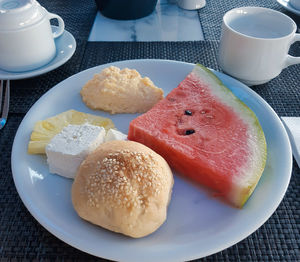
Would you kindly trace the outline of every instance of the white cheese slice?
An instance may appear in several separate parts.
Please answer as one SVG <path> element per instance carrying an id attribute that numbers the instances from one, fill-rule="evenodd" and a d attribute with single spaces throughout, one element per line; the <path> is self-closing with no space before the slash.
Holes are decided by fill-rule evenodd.
<path id="1" fill-rule="evenodd" d="M 105 139 L 105 143 L 106 142 L 114 140 L 125 140 L 127 139 L 127 135 L 117 130 L 113 129 L 109 129 L 106 135 L 104 141 Z"/>
<path id="2" fill-rule="evenodd" d="M 89 153 L 93 151 L 99 145 L 104 142 L 105 132 L 105 128 L 88 124 L 83 125 L 69 125 L 63 129 L 60 133 L 53 137 L 50 142 L 46 147 L 47 162 L 48 162 L 50 172 L 55 173 L 68 178 L 74 178 L 76 174 L 77 170 L 81 163 L 86 157 Z"/>

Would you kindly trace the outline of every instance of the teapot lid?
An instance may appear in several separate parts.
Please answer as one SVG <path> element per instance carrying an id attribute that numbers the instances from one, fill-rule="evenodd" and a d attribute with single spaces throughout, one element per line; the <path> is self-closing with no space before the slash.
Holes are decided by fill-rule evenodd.
<path id="1" fill-rule="evenodd" d="M 46 11 L 36 0 L 0 0 L 0 30 L 3 31 L 18 30 L 26 27 L 36 23 L 42 19 L 45 15 Z"/>

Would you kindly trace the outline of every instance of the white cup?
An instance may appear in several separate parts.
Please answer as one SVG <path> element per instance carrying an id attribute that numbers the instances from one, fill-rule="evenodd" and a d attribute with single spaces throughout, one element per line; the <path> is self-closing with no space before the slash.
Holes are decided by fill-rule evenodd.
<path id="1" fill-rule="evenodd" d="M 241 7 L 230 10 L 226 13 L 223 18 L 218 60 L 223 71 L 249 85 L 256 85 L 265 83 L 279 75 L 282 70 L 288 66 L 300 63 L 300 57 L 293 57 L 287 54 L 292 43 L 300 40 L 300 34 L 295 34 L 297 27 L 294 21 L 284 14 L 274 10 L 260 7 Z"/>
<path id="2" fill-rule="evenodd" d="M 47 12 L 45 8 L 41 7 L 37 1 L 33 0 L 0 0 L 0 68 L 7 71 L 17 72 L 33 70 L 50 62 L 56 56 L 56 48 L 54 39 L 60 36 L 64 31 L 64 21 L 60 16 Z M 53 34 L 50 23 L 50 19 L 57 19 L 59 25 L 58 30 Z"/>
<path id="3" fill-rule="evenodd" d="M 300 10 L 300 0 L 289 0 L 290 5 L 295 8 L 295 9 Z"/>

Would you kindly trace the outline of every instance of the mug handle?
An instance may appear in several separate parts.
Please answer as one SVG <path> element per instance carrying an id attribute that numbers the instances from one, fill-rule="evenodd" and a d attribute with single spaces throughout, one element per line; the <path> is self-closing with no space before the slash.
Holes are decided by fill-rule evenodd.
<path id="1" fill-rule="evenodd" d="M 288 55 L 285 63 L 285 67 L 287 67 L 291 65 L 298 64 L 300 64 L 300 57 L 296 57 Z M 295 35 L 291 43 L 292 44 L 297 41 L 300 41 L 300 34 L 295 34 Z"/>
<path id="2" fill-rule="evenodd" d="M 48 13 L 48 18 L 49 20 L 53 19 L 57 19 L 58 21 L 58 30 L 53 33 L 53 38 L 56 38 L 60 36 L 64 31 L 64 27 L 65 27 L 63 19 L 59 16 L 55 14 L 51 13 Z"/>

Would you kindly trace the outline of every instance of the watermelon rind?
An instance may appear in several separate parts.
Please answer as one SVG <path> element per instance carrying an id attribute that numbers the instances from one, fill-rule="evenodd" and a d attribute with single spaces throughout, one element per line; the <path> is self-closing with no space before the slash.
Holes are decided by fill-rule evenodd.
<path id="1" fill-rule="evenodd" d="M 264 170 L 267 158 L 267 145 L 263 130 L 254 112 L 243 102 L 231 92 L 213 72 L 201 64 L 197 64 L 194 68 L 192 72 L 194 74 L 204 83 L 209 86 L 213 94 L 220 98 L 224 104 L 228 105 L 248 126 L 248 134 L 249 138 L 248 141 L 249 149 L 251 150 L 250 154 L 250 158 L 246 166 L 242 167 L 239 174 L 238 174 L 233 178 L 231 191 L 227 197 L 231 203 L 238 207 L 242 207 L 248 199 L 254 190 Z"/>

